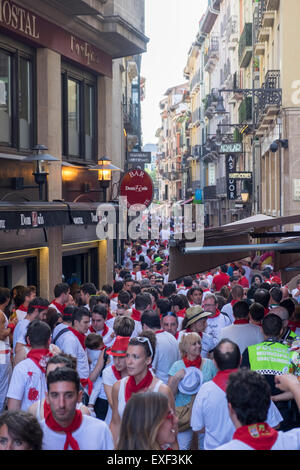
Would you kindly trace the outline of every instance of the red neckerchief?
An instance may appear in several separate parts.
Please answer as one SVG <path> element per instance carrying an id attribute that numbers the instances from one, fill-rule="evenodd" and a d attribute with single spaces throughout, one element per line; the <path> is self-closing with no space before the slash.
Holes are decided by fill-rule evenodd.
<path id="1" fill-rule="evenodd" d="M 269 309 L 268 308 L 264 308 L 264 316 L 268 315 L 269 311 Z"/>
<path id="2" fill-rule="evenodd" d="M 175 334 L 175 338 L 178 339 L 179 335 L 180 332 L 178 330 Z"/>
<path id="3" fill-rule="evenodd" d="M 118 297 L 119 294 L 117 293 L 113 293 L 110 297 L 111 300 L 117 297 Z"/>
<path id="4" fill-rule="evenodd" d="M 134 308 L 132 308 L 132 313 L 131 317 L 132 319 L 137 321 L 141 321 L 141 312 Z"/>
<path id="5" fill-rule="evenodd" d="M 50 349 L 32 349 L 27 353 L 27 358 L 31 359 L 39 368 L 45 375 L 46 370 L 47 360 L 54 355 L 48 350 Z"/>
<path id="6" fill-rule="evenodd" d="M 195 367 L 199 369 L 201 365 L 202 361 L 202 357 L 200 356 L 199 356 L 194 360 L 190 360 L 185 356 L 184 358 L 183 356 L 183 361 L 186 367 Z"/>
<path id="7" fill-rule="evenodd" d="M 114 318 L 114 317 L 111 312 L 109 308 L 108 311 L 106 321 L 111 319 Z"/>
<path id="8" fill-rule="evenodd" d="M 226 390 L 228 379 L 230 374 L 237 371 L 239 369 L 225 369 L 227 370 L 219 371 L 216 375 L 212 380 L 215 384 L 221 388 L 225 393 L 226 391 Z"/>
<path id="9" fill-rule="evenodd" d="M 75 410 L 75 414 L 72 422 L 69 426 L 65 428 L 59 425 L 55 420 L 52 414 L 51 410 L 46 414 L 45 419 L 46 425 L 55 432 L 64 432 L 66 435 L 66 439 L 64 445 L 64 450 L 67 450 L 69 446 L 74 450 L 80 450 L 78 443 L 71 434 L 74 432 L 81 426 L 82 420 L 82 414 L 80 410 Z"/>
<path id="10" fill-rule="evenodd" d="M 160 330 L 155 331 L 155 334 L 163 333 L 165 330 L 162 329 Z"/>
<path id="11" fill-rule="evenodd" d="M 96 331 L 92 325 L 89 326 L 89 331 L 92 333 L 96 333 Z"/>
<path id="12" fill-rule="evenodd" d="M 231 301 L 231 306 L 233 307 L 236 302 L 238 301 L 234 299 L 234 300 Z"/>
<path id="13" fill-rule="evenodd" d="M 51 303 L 58 309 L 61 314 L 65 313 L 64 312 L 65 306 L 65 304 L 62 305 L 55 301 L 55 298 Z"/>
<path id="14" fill-rule="evenodd" d="M 206 317 L 209 319 L 215 318 L 219 316 L 221 313 L 219 309 L 216 309 L 216 313 L 212 316 Z"/>
<path id="15" fill-rule="evenodd" d="M 88 395 L 90 396 L 92 392 L 93 386 L 93 382 L 88 378 L 82 378 L 81 380 L 80 378 L 80 382 L 83 388 L 88 387 Z"/>
<path id="16" fill-rule="evenodd" d="M 117 380 L 120 380 L 121 378 L 121 372 L 116 369 L 115 365 L 112 365 L 111 367 L 114 375 Z"/>
<path id="17" fill-rule="evenodd" d="M 234 434 L 233 438 L 245 443 L 255 450 L 271 450 L 278 437 L 278 432 L 274 429 L 270 427 L 267 423 L 259 423 L 247 426 L 243 426 L 237 429 Z"/>
<path id="18" fill-rule="evenodd" d="M 70 326 L 69 325 L 69 330 L 76 336 L 84 350 L 86 349 L 85 343 L 85 339 L 86 337 L 84 334 L 79 332 Z"/>
<path id="19" fill-rule="evenodd" d="M 288 325 L 293 332 L 295 332 L 297 328 L 300 328 L 300 322 L 298 321 L 292 321 L 288 323 Z"/>
<path id="20" fill-rule="evenodd" d="M 28 309 L 29 308 L 26 308 L 23 304 L 21 305 L 16 309 L 27 313 Z"/>
<path id="21" fill-rule="evenodd" d="M 185 308 L 180 310 L 175 314 L 178 316 L 183 318 L 185 317 L 186 309 L 187 308 Z"/>
<path id="22" fill-rule="evenodd" d="M 201 332 L 196 332 L 192 331 L 189 327 L 184 330 L 188 333 L 197 333 L 200 337 L 201 339 L 203 335 L 203 333 Z"/>
<path id="23" fill-rule="evenodd" d="M 148 389 L 152 382 L 153 378 L 153 376 L 149 369 L 146 375 L 138 384 L 136 384 L 134 376 L 130 376 L 127 381 L 125 388 L 125 401 L 127 402 L 130 398 L 133 393 L 137 393 L 141 390 Z"/>
<path id="24" fill-rule="evenodd" d="M 236 325 L 239 324 L 248 324 L 249 322 L 249 320 L 247 319 L 235 319 L 234 323 L 232 323 Z"/>

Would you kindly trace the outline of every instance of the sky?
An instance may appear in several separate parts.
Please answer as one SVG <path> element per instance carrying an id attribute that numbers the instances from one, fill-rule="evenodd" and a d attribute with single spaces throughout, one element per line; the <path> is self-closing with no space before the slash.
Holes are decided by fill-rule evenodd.
<path id="1" fill-rule="evenodd" d="M 187 62 L 189 49 L 196 38 L 199 26 L 199 21 L 207 6 L 207 0 L 145 0 L 145 33 L 149 40 L 146 51 L 142 56 L 141 75 L 146 78 L 146 95 L 142 105 L 142 122 L 143 144 L 152 143 L 157 143 L 155 136 L 156 131 L 161 125 L 159 103 L 168 88 L 185 83 L 183 72 Z"/>

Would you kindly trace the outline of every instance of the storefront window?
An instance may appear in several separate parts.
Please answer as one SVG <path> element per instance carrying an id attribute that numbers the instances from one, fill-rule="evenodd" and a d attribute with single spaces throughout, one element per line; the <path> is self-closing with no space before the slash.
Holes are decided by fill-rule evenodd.
<path id="1" fill-rule="evenodd" d="M 68 89 L 68 145 L 69 155 L 80 156 L 80 96 L 80 92 L 79 83 L 69 78 L 67 83 Z"/>
<path id="2" fill-rule="evenodd" d="M 19 75 L 19 134 L 20 148 L 29 149 L 31 146 L 32 124 L 32 105 L 31 101 L 32 97 L 31 91 L 32 83 L 32 65 L 31 61 L 22 57 L 20 58 Z"/>

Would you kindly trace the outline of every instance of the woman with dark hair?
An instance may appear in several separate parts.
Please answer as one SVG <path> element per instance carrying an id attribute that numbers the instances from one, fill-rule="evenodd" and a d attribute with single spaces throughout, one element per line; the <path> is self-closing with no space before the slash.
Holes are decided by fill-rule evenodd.
<path id="1" fill-rule="evenodd" d="M 120 433 L 121 420 L 127 402 L 133 394 L 147 391 L 160 392 L 167 396 L 169 402 L 169 406 L 175 411 L 174 397 L 169 387 L 156 377 L 153 374 L 150 369 L 155 353 L 156 341 L 155 334 L 151 331 L 145 331 L 140 336 L 131 338 L 128 345 L 126 356 L 126 360 L 128 376 L 123 378 L 115 383 L 112 388 L 112 418 L 110 428 L 114 439 L 115 447 L 117 446 Z"/>
<path id="2" fill-rule="evenodd" d="M 134 394 L 128 401 L 125 408 L 121 424 L 120 439 L 116 450 L 164 450 L 171 449 L 176 442 L 178 420 L 172 409 L 170 408 L 168 398 L 164 394 L 147 391 L 149 392 Z"/>
<path id="3" fill-rule="evenodd" d="M 43 433 L 38 421 L 34 416 L 24 411 L 18 410 L 13 411 L 6 411 L 0 415 L 0 450 L 42 450 L 42 445 Z"/>

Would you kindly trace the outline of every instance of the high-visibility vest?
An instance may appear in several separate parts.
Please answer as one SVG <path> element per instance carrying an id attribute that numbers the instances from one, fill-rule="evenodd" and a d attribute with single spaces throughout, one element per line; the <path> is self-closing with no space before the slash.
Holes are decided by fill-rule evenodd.
<path id="1" fill-rule="evenodd" d="M 250 367 L 252 371 L 253 370 L 266 375 L 277 375 L 281 374 L 288 373 L 291 353 L 287 345 L 282 344 L 278 342 L 265 341 L 265 342 L 254 345 L 248 347 Z"/>

